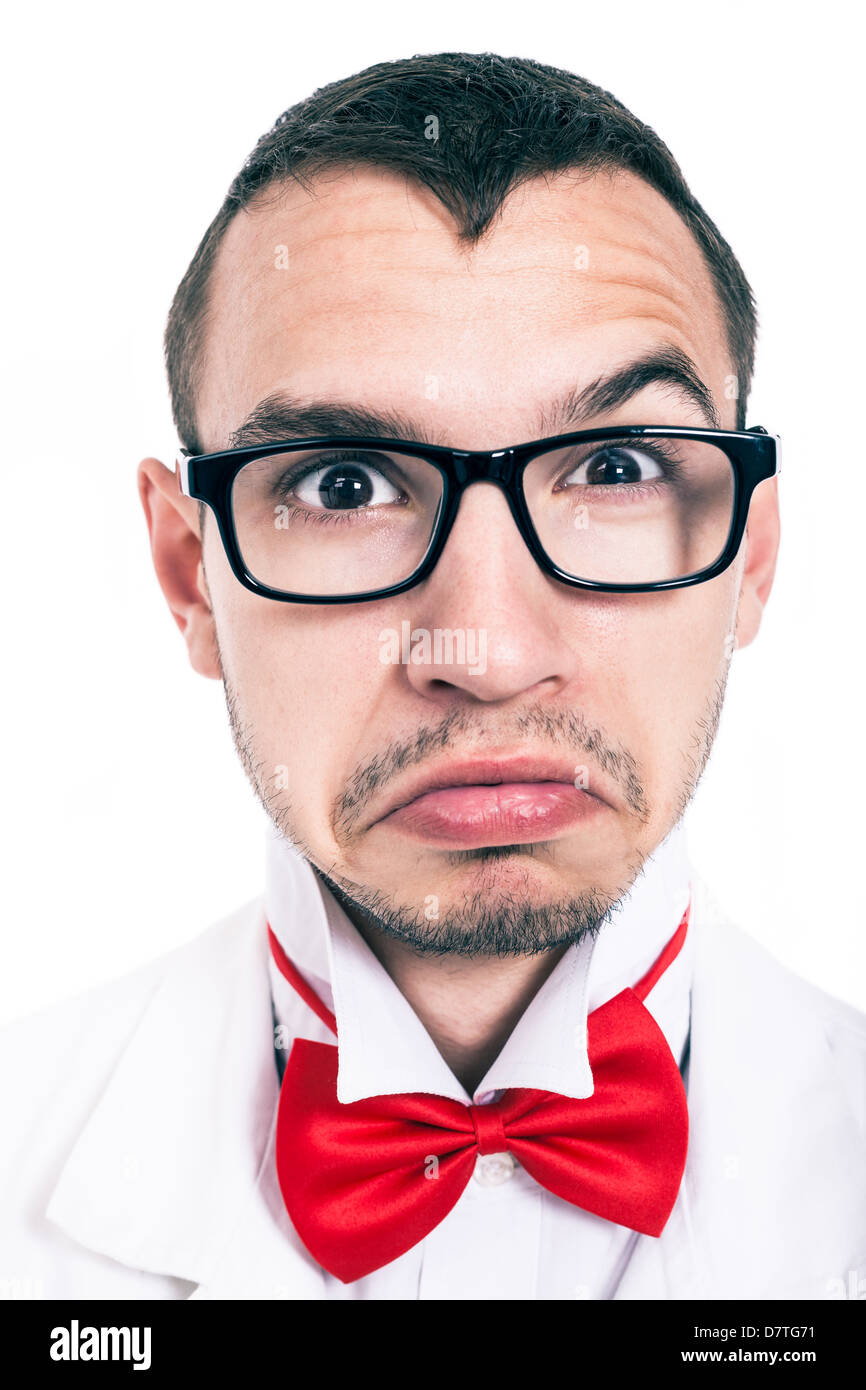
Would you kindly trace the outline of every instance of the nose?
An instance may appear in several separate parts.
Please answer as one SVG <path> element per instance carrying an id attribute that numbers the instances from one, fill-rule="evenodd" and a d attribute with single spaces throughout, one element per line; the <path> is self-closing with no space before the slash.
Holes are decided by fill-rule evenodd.
<path id="1" fill-rule="evenodd" d="M 579 657 L 560 626 L 567 605 L 580 601 L 578 591 L 565 589 L 541 571 L 520 534 L 503 491 L 495 484 L 480 481 L 466 488 L 449 539 L 430 578 L 404 597 L 411 601 L 412 643 L 417 655 L 405 667 L 410 684 L 427 699 L 446 705 L 457 697 L 488 703 L 555 694 L 576 677 Z"/>

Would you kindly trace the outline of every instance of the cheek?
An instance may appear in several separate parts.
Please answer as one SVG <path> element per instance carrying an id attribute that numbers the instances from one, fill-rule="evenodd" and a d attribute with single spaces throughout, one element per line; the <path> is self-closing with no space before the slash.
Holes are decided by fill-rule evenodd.
<path id="1" fill-rule="evenodd" d="M 221 573 L 210 585 L 224 672 L 235 698 L 245 740 L 250 744 L 264 784 L 270 776 L 280 776 L 306 838 L 313 843 L 328 833 L 327 821 L 333 800 L 345 784 L 346 773 L 370 750 L 372 722 L 380 717 L 389 670 L 378 659 L 381 619 L 365 612 L 363 606 L 331 609 L 275 602 L 247 592 L 229 573 L 227 581 Z"/>
<path id="2" fill-rule="evenodd" d="M 726 669 L 729 649 L 725 644 L 734 622 L 736 587 L 735 576 L 726 574 L 706 584 L 612 604 L 595 636 L 599 664 L 594 664 L 594 684 L 605 704 L 597 712 L 599 721 L 633 753 L 657 791 L 681 775 L 683 754 L 693 751 L 696 725 L 704 718 Z"/>

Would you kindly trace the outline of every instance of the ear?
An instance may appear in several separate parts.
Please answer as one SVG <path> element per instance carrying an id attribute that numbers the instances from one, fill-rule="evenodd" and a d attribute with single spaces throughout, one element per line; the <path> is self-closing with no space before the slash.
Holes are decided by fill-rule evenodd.
<path id="1" fill-rule="evenodd" d="M 159 583 L 173 617 L 185 639 L 192 667 L 200 674 L 216 679 L 222 679 L 217 647 L 215 624 L 204 576 L 197 501 L 182 495 L 176 475 L 155 458 L 145 458 L 139 465 L 137 474 L 138 488 L 147 521 L 154 566 Z"/>
<path id="2" fill-rule="evenodd" d="M 775 574 L 780 534 L 777 476 L 760 483 L 752 496 L 745 540 L 745 557 L 742 575 L 736 631 L 737 648 L 747 646 L 757 635 L 764 606 L 769 596 Z"/>

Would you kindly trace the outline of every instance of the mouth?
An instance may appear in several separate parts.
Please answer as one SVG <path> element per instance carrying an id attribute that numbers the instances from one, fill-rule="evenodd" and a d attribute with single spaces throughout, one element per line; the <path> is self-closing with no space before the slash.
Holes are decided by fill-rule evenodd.
<path id="1" fill-rule="evenodd" d="M 589 790 L 586 768 L 560 759 L 528 758 L 524 755 L 456 761 L 425 772 L 404 787 L 372 824 L 396 831 L 416 841 L 447 847 L 466 849 L 533 843 L 563 837 L 577 825 L 613 808 L 613 802 L 600 786 Z"/>

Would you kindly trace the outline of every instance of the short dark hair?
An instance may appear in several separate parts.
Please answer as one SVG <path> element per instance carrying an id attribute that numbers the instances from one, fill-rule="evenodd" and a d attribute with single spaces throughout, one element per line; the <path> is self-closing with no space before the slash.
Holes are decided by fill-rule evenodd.
<path id="1" fill-rule="evenodd" d="M 182 444 L 193 452 L 202 452 L 195 408 L 209 317 L 209 291 L 214 261 L 230 221 L 270 186 L 293 179 L 308 190 L 317 173 L 338 166 L 376 166 L 403 174 L 429 189 L 453 216 L 458 242 L 473 247 L 489 227 L 511 191 L 529 178 L 571 169 L 622 169 L 640 176 L 676 209 L 703 252 L 723 311 L 737 387 L 737 428 L 745 427 L 745 406 L 752 377 L 757 320 L 752 291 L 733 252 L 690 191 L 679 166 L 664 143 L 607 91 L 570 72 L 533 61 L 487 53 L 439 53 L 381 63 L 326 86 L 284 112 L 259 142 L 231 184 L 222 206 L 203 237 L 173 299 L 165 331 L 165 354 L 173 416 Z M 440 118 L 438 139 L 425 138 L 431 115 Z"/>

